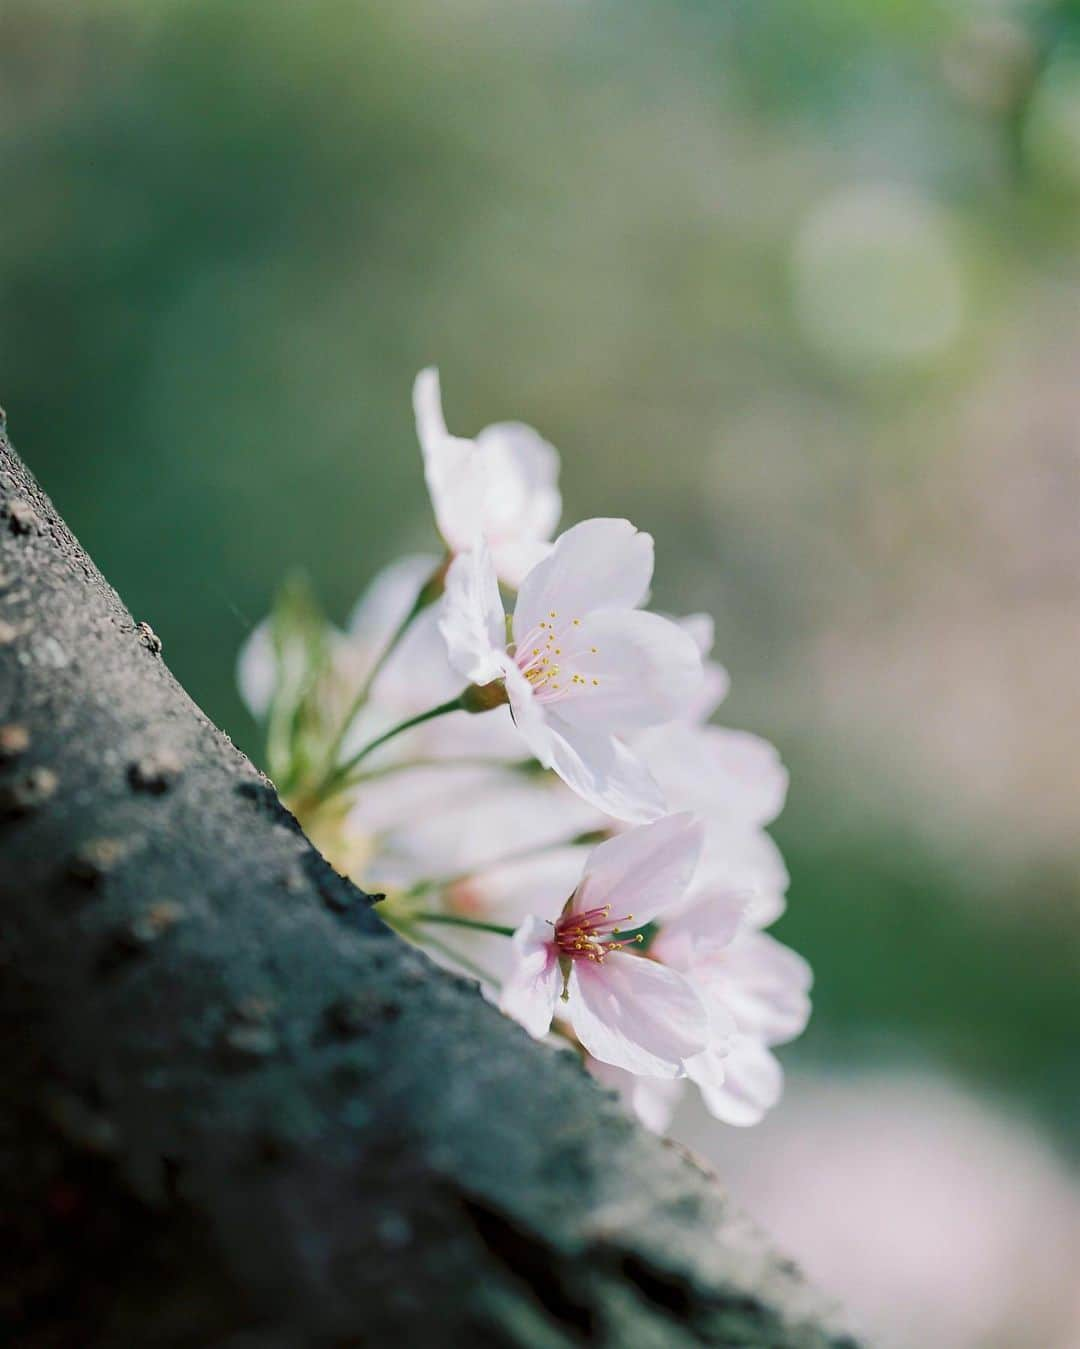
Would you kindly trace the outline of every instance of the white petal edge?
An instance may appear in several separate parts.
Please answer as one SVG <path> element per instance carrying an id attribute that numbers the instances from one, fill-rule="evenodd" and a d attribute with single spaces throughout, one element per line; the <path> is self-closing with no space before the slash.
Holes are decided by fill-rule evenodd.
<path id="1" fill-rule="evenodd" d="M 662 792 L 641 760 L 624 744 L 614 736 L 588 731 L 550 715 L 545 719 L 547 739 L 547 766 L 553 769 L 573 791 L 607 815 L 631 823 L 644 823 L 663 815 L 666 805 Z"/>
<path id="2" fill-rule="evenodd" d="M 464 678 L 475 684 L 484 684 L 501 677 L 505 663 L 505 619 L 495 571 L 487 548 L 482 539 L 477 539 L 471 549 L 457 556 L 448 570 L 439 623 L 451 665 Z"/>
<path id="3" fill-rule="evenodd" d="M 499 998 L 499 1008 L 519 1023 L 533 1038 L 542 1039 L 550 1029 L 559 995 L 562 979 L 558 961 L 551 943 L 553 929 L 549 923 L 534 915 L 526 919 L 516 931 L 512 940 L 513 963 Z"/>
<path id="4" fill-rule="evenodd" d="M 778 1059 L 764 1046 L 748 1038 L 740 1041 L 722 1060 L 708 1052 L 686 1062 L 687 1075 L 699 1086 L 706 1107 L 714 1117 L 729 1125 L 747 1127 L 757 1124 L 781 1099 L 783 1088 L 783 1072 Z"/>

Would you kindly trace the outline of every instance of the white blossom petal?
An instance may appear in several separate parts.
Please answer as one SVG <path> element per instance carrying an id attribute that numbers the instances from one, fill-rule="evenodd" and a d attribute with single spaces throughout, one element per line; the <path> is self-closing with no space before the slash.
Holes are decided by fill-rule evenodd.
<path id="1" fill-rule="evenodd" d="M 774 746 L 762 738 L 748 732 L 713 726 L 673 724 L 644 731 L 633 743 L 659 781 L 672 808 L 694 810 L 709 819 L 716 818 L 727 831 L 736 823 L 756 828 L 770 823 L 782 811 L 788 787 L 788 775 Z"/>
<path id="2" fill-rule="evenodd" d="M 651 922 L 663 911 L 681 900 L 697 866 L 703 843 L 703 828 L 700 820 L 687 813 L 668 816 L 627 831 L 601 843 L 589 853 L 581 883 L 574 897 L 572 912 L 581 912 L 610 904 L 614 915 L 631 914 L 635 928 Z"/>
<path id="3" fill-rule="evenodd" d="M 274 695 L 277 679 L 277 666 L 270 620 L 264 619 L 253 629 L 243 644 L 237 656 L 236 675 L 239 692 L 247 708 L 255 718 L 261 720 L 268 712 Z"/>
<path id="4" fill-rule="evenodd" d="M 812 983 L 812 970 L 803 958 L 768 934 L 752 930 L 743 931 L 716 962 L 704 956 L 689 973 L 706 1003 L 720 1000 L 734 1018 L 740 1032 L 767 1045 L 781 1044 L 801 1034 L 809 1019 L 811 1008 L 809 993 Z"/>
<path id="5" fill-rule="evenodd" d="M 452 553 L 469 550 L 478 534 L 488 543 L 498 575 L 513 586 L 549 551 L 548 542 L 561 514 L 561 498 L 558 488 L 559 458 L 555 449 L 531 428 L 515 421 L 490 425 L 473 440 L 453 436 L 448 431 L 442 409 L 438 371 L 429 367 L 418 375 L 412 392 L 417 429 L 424 460 L 425 477 L 439 530 Z"/>
<path id="6" fill-rule="evenodd" d="M 698 696 L 702 679 L 701 659 L 693 640 L 676 624 L 656 614 L 635 609 L 609 609 L 592 612 L 561 634 L 551 652 L 557 664 L 561 697 L 551 699 L 560 717 L 568 722 L 623 733 L 675 719 Z"/>
<path id="7" fill-rule="evenodd" d="M 675 620 L 694 640 L 702 659 L 702 683 L 697 694 L 680 713 L 680 719 L 693 723 L 706 723 L 724 700 L 730 689 L 730 678 L 724 666 L 708 658 L 713 648 L 715 627 L 713 617 L 705 613 L 698 613 Z"/>
<path id="8" fill-rule="evenodd" d="M 429 368 L 420 372 L 414 383 L 413 399 L 417 430 L 423 455 L 425 478 L 440 533 L 452 551 L 457 552 L 468 548 L 483 528 L 483 507 L 485 484 L 481 454 L 473 441 L 451 436 L 447 431 L 442 411 L 439 378 L 437 369 Z"/>
<path id="9" fill-rule="evenodd" d="M 413 404 L 418 438 L 425 455 L 449 435 L 442 409 L 440 380 L 438 368 L 428 367 L 419 372 L 415 379 L 413 387 Z"/>
<path id="10" fill-rule="evenodd" d="M 505 619 L 495 571 L 487 547 L 480 538 L 473 547 L 455 558 L 447 573 L 439 626 L 446 643 L 450 663 L 457 672 L 472 683 L 484 684 L 502 676 L 505 663 Z"/>
<path id="11" fill-rule="evenodd" d="M 346 630 L 357 643 L 377 658 L 394 635 L 413 607 L 422 588 L 435 572 L 440 560 L 432 555 L 415 554 L 403 557 L 380 570 L 359 597 L 346 624 Z"/>
<path id="12" fill-rule="evenodd" d="M 626 745 L 613 736 L 572 726 L 552 714 L 546 718 L 546 762 L 530 740 L 533 752 L 581 797 L 607 815 L 632 823 L 642 823 L 656 818 L 665 811 L 664 797 L 648 770 Z"/>
<path id="13" fill-rule="evenodd" d="M 628 520 L 599 518 L 584 521 L 560 535 L 547 558 L 532 569 L 521 584 L 514 616 L 515 641 L 523 645 L 554 612 L 568 623 L 599 608 L 636 608 L 645 600 L 653 573 L 653 542 L 650 535 L 638 532 Z"/>
<path id="14" fill-rule="evenodd" d="M 539 917 L 530 916 L 516 931 L 512 940 L 514 963 L 502 989 L 499 1001 L 500 1010 L 516 1020 L 535 1038 L 542 1038 L 550 1029 L 562 981 L 558 960 L 552 945 L 552 927 Z"/>
<path id="15" fill-rule="evenodd" d="M 684 973 L 693 970 L 702 960 L 724 956 L 743 924 L 748 904 L 747 896 L 731 892 L 710 891 L 695 896 L 691 903 L 664 920 L 650 947 L 650 956 Z"/>
<path id="16" fill-rule="evenodd" d="M 559 458 L 557 451 L 532 428 L 519 422 L 497 423 L 482 430 L 476 438 L 485 472 L 483 527 L 499 576 L 514 587 L 550 550 L 549 541 L 561 515 L 562 503 L 558 488 Z"/>
<path id="17" fill-rule="evenodd" d="M 748 829 L 742 825 L 725 824 L 714 818 L 706 820 L 706 839 L 703 859 L 694 888 L 736 892 L 748 896 L 747 921 L 757 927 L 766 927 L 780 917 L 786 906 L 785 893 L 789 883 L 789 876 L 781 854 L 773 839 L 763 829 Z"/>
<path id="18" fill-rule="evenodd" d="M 778 1103 L 783 1091 L 783 1072 L 777 1059 L 766 1047 L 750 1038 L 739 1040 L 722 1059 L 709 1051 L 686 1061 L 686 1073 L 699 1087 L 707 1109 L 718 1119 L 733 1126 L 749 1126 L 760 1122 L 764 1115 Z"/>
<path id="19" fill-rule="evenodd" d="M 601 1084 L 618 1092 L 630 1109 L 648 1130 L 662 1135 L 668 1129 L 686 1085 L 684 1079 L 666 1079 L 640 1077 L 586 1055 L 585 1065 L 589 1073 Z"/>
<path id="20" fill-rule="evenodd" d="M 691 985 L 679 974 L 641 956 L 612 951 L 597 965 L 575 960 L 570 976 L 568 1014 L 574 1030 L 585 1049 L 599 1060 L 645 1076 L 670 1078 L 683 1075 L 683 1061 L 703 1051 L 708 1039 L 707 1013 Z"/>

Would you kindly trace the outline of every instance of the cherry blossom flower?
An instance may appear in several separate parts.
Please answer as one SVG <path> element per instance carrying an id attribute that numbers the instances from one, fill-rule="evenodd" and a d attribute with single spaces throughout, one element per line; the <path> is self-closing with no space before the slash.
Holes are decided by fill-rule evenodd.
<path id="1" fill-rule="evenodd" d="M 724 668 L 711 657 L 715 631 L 711 617 L 701 613 L 675 620 L 695 641 L 702 659 L 703 678 L 698 695 L 683 705 L 676 720 L 646 729 L 631 738 L 631 747 L 658 785 L 670 811 L 692 811 L 705 819 L 706 845 L 699 880 L 707 869 L 712 888 L 738 891 L 752 897 L 748 918 L 763 928 L 783 913 L 789 878 L 780 851 L 765 829 L 783 809 L 789 778 L 775 748 L 758 735 L 706 724 L 726 695 L 730 682 Z"/>
<path id="2" fill-rule="evenodd" d="M 502 991 L 499 1006 L 539 1039 L 548 1033 L 562 996 L 568 1021 L 581 1045 L 597 1060 L 638 1074 L 666 1078 L 682 1076 L 687 1060 L 702 1052 L 708 1044 L 708 1015 L 698 995 L 682 974 L 635 953 L 638 937 L 622 935 L 651 922 L 682 896 L 697 864 L 702 842 L 701 824 L 687 815 L 669 816 L 602 843 L 589 854 L 580 884 L 554 921 L 533 915 L 523 922 L 513 937 L 514 962 Z"/>
<path id="3" fill-rule="evenodd" d="M 377 574 L 354 607 L 345 631 L 328 626 L 329 654 L 338 684 L 346 701 L 353 689 L 363 683 L 391 642 L 415 602 L 420 589 L 438 567 L 438 558 L 425 555 L 405 555 Z M 252 715 L 261 720 L 270 708 L 276 684 L 284 672 L 278 667 L 281 660 L 302 660 L 304 652 L 288 647 L 276 653 L 271 618 L 258 623 L 240 650 L 237 660 L 237 681 L 240 694 Z M 434 683 L 417 689 L 417 678 L 403 679 L 400 665 L 384 667 L 372 692 L 379 701 L 392 702 L 405 691 L 420 703 L 435 701 L 442 688 L 456 682 L 444 658 L 440 680 L 438 667 L 427 662 L 422 668 Z M 409 668 L 415 671 L 416 661 L 409 661 Z M 431 610 L 431 626 L 436 621 Z"/>
<path id="4" fill-rule="evenodd" d="M 528 570 L 546 555 L 563 506 L 558 487 L 559 453 L 532 428 L 514 421 L 487 426 L 472 440 L 449 434 L 442 411 L 439 374 L 436 368 L 426 368 L 417 376 L 412 394 L 426 480 L 438 528 L 451 553 L 467 552 L 478 535 L 486 540 L 500 579 L 515 587 Z"/>
<path id="5" fill-rule="evenodd" d="M 708 1111 L 719 1120 L 738 1127 L 756 1124 L 779 1102 L 783 1089 L 783 1072 L 772 1048 L 799 1036 L 809 1019 L 811 971 L 804 959 L 749 922 L 747 897 L 695 885 L 691 898 L 672 916 L 662 921 L 647 953 L 653 959 L 683 974 L 699 995 L 710 1017 L 710 1042 L 703 1052 L 686 1062 L 686 1076 L 698 1086 Z M 602 1079 L 619 1090 L 644 1123 L 658 1133 L 668 1127 L 678 1101 L 677 1093 L 606 1072 Z"/>
<path id="6" fill-rule="evenodd" d="M 672 719 L 699 693 L 702 680 L 701 658 L 693 638 L 675 623 L 639 608 L 646 596 L 653 572 L 653 541 L 623 519 L 590 519 L 558 537 L 548 557 L 529 572 L 519 589 L 508 640 L 505 616 L 491 557 L 484 542 L 455 559 L 447 576 L 441 624 L 452 666 L 476 686 L 492 685 L 509 704 L 515 726 L 537 760 L 598 809 L 618 819 L 635 822 L 657 818 L 666 804 L 657 783 L 621 737 Z"/>

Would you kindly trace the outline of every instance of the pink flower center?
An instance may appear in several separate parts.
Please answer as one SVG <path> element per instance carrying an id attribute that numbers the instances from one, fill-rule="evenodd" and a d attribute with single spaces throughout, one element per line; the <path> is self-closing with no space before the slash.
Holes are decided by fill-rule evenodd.
<path id="1" fill-rule="evenodd" d="M 560 956 L 602 964 L 608 953 L 642 942 L 644 938 L 641 933 L 628 938 L 618 939 L 625 924 L 633 922 L 634 915 L 629 913 L 620 918 L 611 918 L 611 904 L 601 907 L 565 914 L 554 923 L 554 944 Z"/>
<path id="2" fill-rule="evenodd" d="M 515 662 L 532 687 L 535 696 L 542 702 L 556 701 L 600 686 L 600 679 L 589 672 L 590 659 L 600 653 L 598 647 L 583 644 L 577 630 L 583 625 L 580 618 L 560 622 L 557 611 L 553 611 L 519 642 L 514 655 Z"/>

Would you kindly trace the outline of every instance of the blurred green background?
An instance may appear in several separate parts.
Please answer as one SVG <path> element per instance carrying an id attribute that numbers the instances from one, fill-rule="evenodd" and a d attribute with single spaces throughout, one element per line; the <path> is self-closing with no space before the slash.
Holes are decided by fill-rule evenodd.
<path id="1" fill-rule="evenodd" d="M 510 416 L 534 423 L 563 453 L 566 518 L 624 513 L 657 536 L 659 606 L 713 611 L 733 688 L 723 719 L 775 739 L 793 771 L 790 805 L 775 831 L 792 869 L 791 907 L 778 933 L 810 958 L 817 976 L 814 1022 L 785 1060 L 799 1068 L 926 1063 L 1029 1114 L 1055 1146 L 1077 1156 L 1080 1094 L 1080 5 L 942 0 L 672 0 L 662 3 L 284 0 L 1 0 L 0 14 L 0 393 L 14 441 L 127 604 L 161 634 L 170 665 L 209 714 L 256 755 L 259 743 L 234 690 L 234 655 L 287 569 L 302 564 L 339 619 L 382 562 L 433 537 L 408 397 L 418 367 L 440 364 L 450 426 L 463 435 Z"/>

